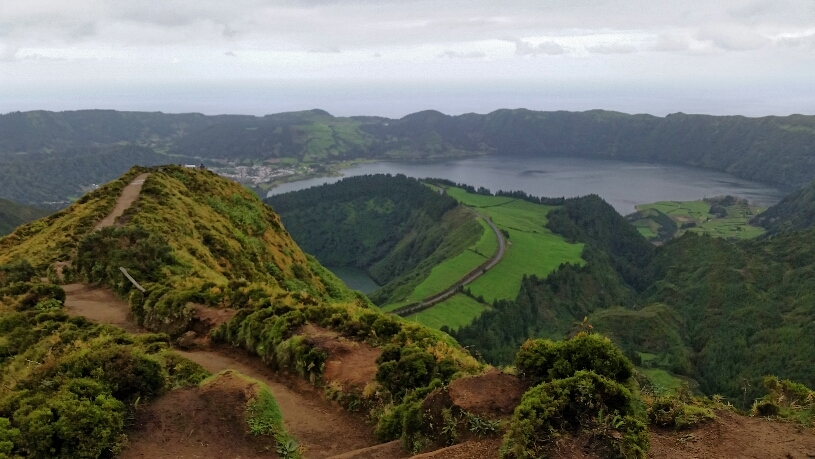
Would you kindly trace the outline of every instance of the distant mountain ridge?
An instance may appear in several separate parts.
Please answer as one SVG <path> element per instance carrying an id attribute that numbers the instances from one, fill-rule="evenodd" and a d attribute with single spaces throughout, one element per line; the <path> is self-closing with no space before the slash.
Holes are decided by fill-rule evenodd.
<path id="1" fill-rule="evenodd" d="M 502 109 L 490 113 L 449 116 L 433 110 L 414 113 L 397 120 L 371 116 L 335 117 L 322 110 L 282 113 L 267 116 L 178 114 L 93 110 L 70 112 L 17 112 L 0 115 L 0 196 L 23 202 L 57 201 L 82 194 L 81 183 L 30 173 L 25 183 L 57 182 L 54 191 L 30 192 L 24 185 L 4 185 L 20 174 L 7 171 L 35 169 L 51 160 L 65 168 L 90 167 L 101 172 L 99 182 L 112 179 L 127 170 L 115 162 L 134 148 L 144 149 L 139 160 L 143 165 L 216 159 L 261 161 L 289 157 L 302 162 L 328 162 L 355 159 L 437 159 L 489 154 L 535 157 L 563 156 L 675 163 L 718 170 L 744 178 L 795 189 L 815 180 L 815 116 L 760 117 L 692 115 L 677 113 L 663 117 L 598 110 L 582 112 L 544 112 L 521 109 Z M 92 159 L 78 166 L 85 153 L 100 150 L 107 153 L 109 166 Z M 73 152 L 73 163 L 64 163 L 61 159 L 66 152 Z"/>

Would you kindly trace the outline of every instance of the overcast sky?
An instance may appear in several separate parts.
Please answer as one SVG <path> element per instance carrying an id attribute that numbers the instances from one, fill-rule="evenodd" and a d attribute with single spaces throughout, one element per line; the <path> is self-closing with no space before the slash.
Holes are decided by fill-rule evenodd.
<path id="1" fill-rule="evenodd" d="M 147 111 L 263 114 L 320 107 L 336 115 L 370 114 L 397 117 L 428 108 L 452 114 L 521 107 L 539 110 L 583 110 L 597 108 L 662 115 L 672 112 L 757 115 L 815 114 L 815 0 L 523 0 L 501 1 L 457 0 L 0 0 L 0 111 L 108 108 Z"/>

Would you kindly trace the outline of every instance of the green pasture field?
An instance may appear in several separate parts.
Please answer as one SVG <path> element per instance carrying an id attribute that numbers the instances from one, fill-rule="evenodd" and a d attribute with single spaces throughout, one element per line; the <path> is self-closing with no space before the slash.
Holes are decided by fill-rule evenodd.
<path id="1" fill-rule="evenodd" d="M 742 218 L 731 218 L 727 217 L 722 219 L 714 219 L 707 222 L 703 223 L 696 227 L 687 229 L 686 231 L 701 234 L 707 234 L 714 236 L 727 238 L 734 237 L 741 239 L 753 238 L 759 236 L 765 232 L 764 228 L 752 226 L 746 223 L 746 219 Z"/>
<path id="2" fill-rule="evenodd" d="M 485 262 L 489 258 L 478 254 L 469 249 L 456 256 L 432 268 L 430 275 L 416 287 L 410 296 L 408 301 L 418 301 L 434 294 L 445 290 L 463 277 L 472 270 Z M 494 239 L 494 233 L 490 230 L 490 233 Z"/>
<path id="3" fill-rule="evenodd" d="M 674 375 L 663 369 L 637 367 L 637 371 L 645 375 L 650 381 L 653 384 L 664 391 L 670 392 L 674 392 L 682 386 L 684 379 Z"/>
<path id="4" fill-rule="evenodd" d="M 693 232 L 699 234 L 706 234 L 717 237 L 745 239 L 757 237 L 765 232 L 763 228 L 752 226 L 748 223 L 751 218 L 766 209 L 761 207 L 740 205 L 726 206 L 727 216 L 722 219 L 709 213 L 711 205 L 703 201 L 661 201 L 654 203 L 635 206 L 638 211 L 653 209 L 662 212 L 676 222 L 677 226 L 687 223 L 696 223 L 695 227 L 678 230 L 674 237 L 678 237 L 687 232 Z M 646 217 L 634 223 L 640 233 L 647 238 L 655 238 L 660 225 Z"/>
<path id="5" fill-rule="evenodd" d="M 535 275 L 539 277 L 545 277 L 563 263 L 582 264 L 581 256 L 584 244 L 569 244 L 561 236 L 553 234 L 549 230 L 544 228 L 540 233 L 534 233 L 509 230 L 510 236 L 504 257 L 496 266 L 467 286 L 475 297 L 482 296 L 489 303 L 497 299 L 511 300 L 517 296 L 524 275 Z"/>
<path id="6" fill-rule="evenodd" d="M 580 264 L 584 261 L 580 258 L 583 248 L 583 244 L 569 244 L 560 236 L 554 234 L 545 227 L 548 221 L 546 216 L 554 207 L 541 205 L 518 199 L 512 198 L 481 195 L 468 193 L 464 189 L 449 187 L 447 193 L 464 204 L 475 208 L 477 212 L 491 219 L 494 224 L 510 234 L 503 260 L 478 279 L 467 286 L 473 295 L 482 296 L 489 303 L 496 299 L 514 299 L 517 295 L 524 275 L 535 275 L 539 277 L 545 277 L 562 263 Z"/>
<path id="7" fill-rule="evenodd" d="M 454 330 L 469 324 L 482 313 L 490 308 L 486 305 L 479 302 L 463 294 L 457 294 L 447 300 L 436 305 L 431 308 L 407 317 L 405 320 L 414 321 L 431 328 L 439 329 L 445 325 Z"/>
<path id="8" fill-rule="evenodd" d="M 446 289 L 493 256 L 497 250 L 498 246 L 497 238 L 489 225 L 480 218 L 479 222 L 485 229 L 477 243 L 460 254 L 441 263 L 433 268 L 427 278 L 420 283 L 406 300 L 396 303 L 381 306 L 382 311 L 391 311 L 403 306 L 423 299 Z"/>

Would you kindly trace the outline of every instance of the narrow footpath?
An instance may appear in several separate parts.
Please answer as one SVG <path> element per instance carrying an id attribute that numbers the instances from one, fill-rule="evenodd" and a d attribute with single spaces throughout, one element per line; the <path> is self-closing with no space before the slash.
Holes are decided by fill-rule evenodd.
<path id="1" fill-rule="evenodd" d="M 199 364 L 213 374 L 228 369 L 235 370 L 260 381 L 268 386 L 280 406 L 287 430 L 297 439 L 304 450 L 306 459 L 321 459 L 374 446 L 377 442 L 371 426 L 366 425 L 362 414 L 349 413 L 337 405 L 325 400 L 319 390 L 299 378 L 274 372 L 257 357 L 250 356 L 243 351 L 227 347 L 208 347 L 201 350 L 176 352 Z M 63 286 L 66 293 L 65 312 L 73 316 L 83 316 L 92 321 L 116 326 L 134 334 L 149 333 L 134 322 L 127 302 L 117 298 L 109 289 L 77 283 Z M 141 174 L 125 187 L 112 212 L 95 226 L 97 230 L 114 225 L 116 221 L 138 198 L 142 187 L 149 174 Z"/>
<path id="2" fill-rule="evenodd" d="M 99 230 L 106 227 L 113 226 L 117 220 L 138 198 L 143 185 L 150 173 L 143 173 L 138 176 L 129 184 L 124 188 L 111 213 L 101 220 L 94 228 L 94 230 Z"/>

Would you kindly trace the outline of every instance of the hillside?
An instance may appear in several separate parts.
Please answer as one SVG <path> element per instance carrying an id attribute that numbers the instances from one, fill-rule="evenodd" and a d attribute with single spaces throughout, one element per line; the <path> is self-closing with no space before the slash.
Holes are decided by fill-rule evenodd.
<path id="1" fill-rule="evenodd" d="M 526 278 L 516 300 L 496 302 L 495 309 L 453 334 L 462 344 L 476 348 L 490 363 L 509 363 L 515 347 L 528 337 L 562 338 L 589 326 L 611 337 L 642 370 L 673 386 L 670 375 L 688 378 L 706 395 L 725 395 L 735 404 L 749 407 L 749 401 L 760 395 L 763 375 L 772 374 L 815 386 L 815 369 L 806 356 L 813 351 L 809 325 L 815 318 L 815 312 L 810 299 L 815 288 L 813 272 L 812 231 L 789 232 L 766 240 L 753 239 L 737 242 L 689 233 L 654 249 L 609 206 L 578 197 L 571 204 L 549 214 L 549 227 L 554 231 L 587 243 L 582 256 L 587 262 L 583 267 L 564 265 L 546 278 Z"/>
<path id="2" fill-rule="evenodd" d="M 478 223 L 476 215 L 457 203 L 455 199 L 442 195 L 414 179 L 401 176 L 376 175 L 346 178 L 336 183 L 271 197 L 264 201 L 277 211 L 294 240 L 323 264 L 329 266 L 350 266 L 365 270 L 381 287 L 370 295 L 375 304 L 383 305 L 406 300 L 414 289 L 427 279 L 434 267 L 465 252 L 481 238 L 486 230 Z M 472 267 L 465 267 L 462 275 L 480 263 L 476 262 Z"/>
<path id="3" fill-rule="evenodd" d="M 565 341 L 531 340 L 524 342 L 506 373 L 480 364 L 447 335 L 378 311 L 364 296 L 352 292 L 292 241 L 275 213 L 244 188 L 203 170 L 161 166 L 133 169 L 52 216 L 21 227 L 0 243 L 0 455 L 13 458 L 199 457 L 213 459 L 229 456 L 324 459 L 329 457 L 448 458 L 487 457 L 517 459 L 572 452 L 591 459 L 610 458 L 684 457 L 703 452 L 719 458 L 733 450 L 719 439 L 747 436 L 739 451 L 758 457 L 796 455 L 815 445 L 815 434 L 793 425 L 767 421 L 774 416 L 811 424 L 815 410 L 815 392 L 790 381 L 766 378 L 766 395 L 751 411 L 754 420 L 736 414 L 722 400 L 693 397 L 686 391 L 664 392 L 640 372 L 609 339 L 586 330 Z M 547 227 L 565 239 L 582 242 L 585 265 L 576 268 L 589 276 L 620 272 L 603 280 L 610 286 L 648 284 L 649 265 L 674 268 L 598 197 L 565 200 L 548 214 Z M 646 311 L 670 328 L 682 320 L 655 306 Z M 519 203 L 511 212 L 492 214 L 496 221 L 529 210 Z M 801 251 L 796 248 L 775 262 L 793 264 Z M 145 291 L 125 280 L 117 267 L 125 267 Z M 636 289 L 623 286 L 619 298 L 631 298 Z M 698 253 L 679 246 L 679 256 L 696 257 Z M 712 254 L 723 241 L 699 249 Z M 686 451 L 688 434 L 699 441 Z M 523 196 L 525 203 L 541 205 L 540 200 Z M 593 294 L 570 288 L 571 295 Z M 670 277 L 677 284 L 688 276 Z M 571 268 L 565 264 L 553 276 Z"/>
<path id="4" fill-rule="evenodd" d="M 0 199 L 0 237 L 12 232 L 14 229 L 22 224 L 30 222 L 48 215 L 48 211 L 33 207 L 20 205 L 4 199 Z"/>
<path id="5" fill-rule="evenodd" d="M 94 185 L 117 177 L 135 162 L 146 165 L 174 162 L 265 166 L 272 175 L 296 164 L 325 174 L 326 166 L 356 159 L 426 159 L 463 157 L 476 155 L 569 156 L 683 164 L 720 170 L 739 177 L 794 188 L 810 183 L 815 175 L 815 167 L 809 159 L 815 140 L 815 117 L 798 115 L 756 118 L 674 114 L 664 117 L 626 114 L 599 110 L 583 112 L 539 112 L 520 109 L 496 111 L 485 115 L 473 114 L 449 116 L 433 111 L 415 113 L 396 120 L 377 117 L 334 117 L 320 109 L 263 116 L 176 114 L 100 111 L 8 113 L 0 117 L 0 169 L 21 171 L 0 179 L 0 197 L 24 203 L 66 203 Z M 43 169 L 72 172 L 67 176 L 40 173 Z M 92 175 L 76 174 L 86 168 Z M 131 160 L 123 167 L 122 160 Z"/>
<path id="6" fill-rule="evenodd" d="M 815 223 L 815 181 L 807 186 L 792 193 L 770 208 L 763 213 L 754 217 L 749 223 L 765 228 L 767 232 L 767 236 L 811 228 Z"/>

